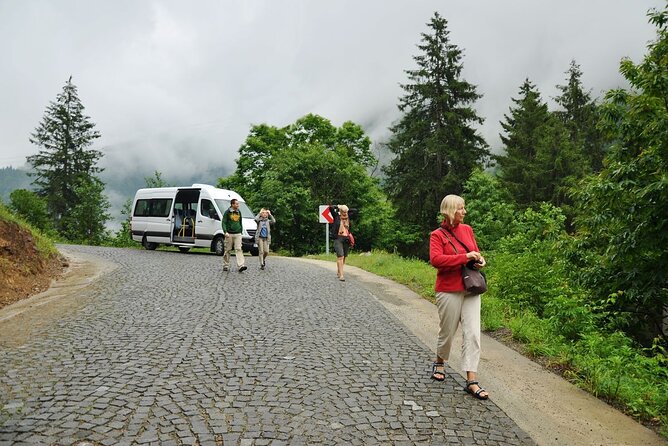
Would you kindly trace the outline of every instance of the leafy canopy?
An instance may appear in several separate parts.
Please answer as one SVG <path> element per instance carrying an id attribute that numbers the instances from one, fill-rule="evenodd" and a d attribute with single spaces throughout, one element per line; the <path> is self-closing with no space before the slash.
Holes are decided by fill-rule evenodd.
<path id="1" fill-rule="evenodd" d="M 668 189 L 668 6 L 661 11 L 655 10 L 650 11 L 650 20 L 657 28 L 657 39 L 648 46 L 648 53 L 642 62 L 636 65 L 628 59 L 622 61 L 620 70 L 634 90 L 613 89 L 607 93 L 602 108 L 602 129 L 615 138 L 615 142 L 610 149 L 601 174 L 586 180 L 574 194 L 581 211 L 576 221 L 580 236 L 580 243 L 577 255 L 582 271 L 581 279 L 592 291 L 602 308 L 607 308 L 617 324 L 648 344 L 652 336 L 659 336 L 666 342 L 668 328 L 662 320 L 668 309 Z"/>
<path id="2" fill-rule="evenodd" d="M 348 122 L 337 128 L 329 120 L 317 115 L 310 114 L 283 128 L 277 128 L 266 124 L 254 125 L 244 144 L 240 147 L 236 170 L 231 176 L 219 180 L 219 187 L 236 190 L 255 208 L 264 207 L 270 209 L 277 220 L 276 228 L 272 232 L 272 245 L 299 254 L 323 251 L 325 225 L 318 223 L 318 206 L 325 204 L 345 204 L 360 211 L 353 220 L 353 229 L 360 249 L 369 249 L 373 246 L 387 245 L 391 229 L 385 223 L 392 214 L 392 208 L 379 189 L 378 182 L 367 174 L 367 170 L 375 161 L 370 150 L 370 141 L 359 125 Z"/>

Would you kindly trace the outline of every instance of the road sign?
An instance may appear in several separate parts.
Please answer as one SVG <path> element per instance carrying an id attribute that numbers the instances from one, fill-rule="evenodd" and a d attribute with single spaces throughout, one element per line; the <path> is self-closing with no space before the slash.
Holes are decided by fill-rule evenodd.
<path id="1" fill-rule="evenodd" d="M 320 205 L 319 208 L 319 222 L 322 223 L 333 223 L 334 219 L 331 213 L 328 205 Z"/>

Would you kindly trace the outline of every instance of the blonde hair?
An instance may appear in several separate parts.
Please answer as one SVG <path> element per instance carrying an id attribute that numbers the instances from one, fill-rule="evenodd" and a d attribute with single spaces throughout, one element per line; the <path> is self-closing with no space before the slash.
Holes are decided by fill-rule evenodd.
<path id="1" fill-rule="evenodd" d="M 349 210 L 348 206 L 344 204 L 342 204 L 337 206 L 340 211 L 347 213 Z"/>
<path id="2" fill-rule="evenodd" d="M 457 195 L 451 194 L 445 196 L 442 201 L 440 207 L 440 213 L 445 217 L 445 221 L 449 224 L 453 224 L 455 214 L 459 205 L 465 203 L 464 199 Z"/>

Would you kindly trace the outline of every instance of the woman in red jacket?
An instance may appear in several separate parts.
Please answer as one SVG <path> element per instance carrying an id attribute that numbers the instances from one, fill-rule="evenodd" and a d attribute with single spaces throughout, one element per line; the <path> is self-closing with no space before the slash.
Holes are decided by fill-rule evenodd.
<path id="1" fill-rule="evenodd" d="M 464 199 L 456 195 L 448 195 L 441 201 L 440 212 L 444 218 L 442 225 L 430 235 L 430 262 L 437 270 L 435 289 L 440 322 L 436 359 L 432 366 L 432 379 L 442 382 L 445 378 L 445 370 L 444 361 L 448 360 L 455 332 L 461 322 L 463 338 L 462 351 L 462 366 L 466 373 L 466 390 L 478 399 L 488 399 L 488 393 L 476 382 L 476 374 L 480 356 L 480 316 L 481 300 L 480 295 L 470 295 L 466 293 L 461 271 L 463 265 L 472 262 L 476 268 L 483 268 L 486 263 L 479 250 L 471 227 L 462 223 L 466 214 Z"/>

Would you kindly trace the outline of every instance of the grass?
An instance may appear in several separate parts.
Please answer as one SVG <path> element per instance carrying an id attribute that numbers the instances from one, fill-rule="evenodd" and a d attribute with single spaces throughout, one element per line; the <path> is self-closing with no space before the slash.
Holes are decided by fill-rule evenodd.
<path id="1" fill-rule="evenodd" d="M 346 264 L 358 267 L 365 270 L 381 276 L 386 277 L 394 281 L 405 285 L 415 292 L 435 304 L 435 294 L 434 290 L 435 274 L 434 268 L 426 262 L 418 259 L 407 259 L 382 251 L 375 250 L 370 253 L 352 254 L 347 257 Z M 336 261 L 336 256 L 333 254 L 321 254 L 319 255 L 309 255 L 308 258 L 331 261 Z"/>

